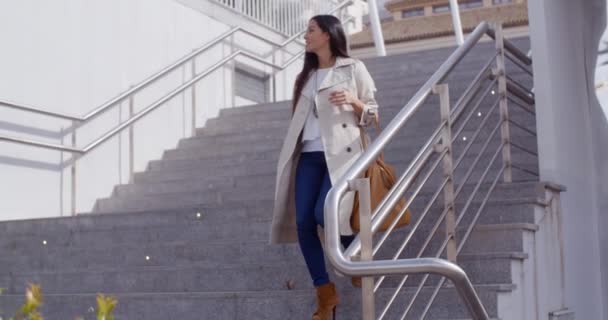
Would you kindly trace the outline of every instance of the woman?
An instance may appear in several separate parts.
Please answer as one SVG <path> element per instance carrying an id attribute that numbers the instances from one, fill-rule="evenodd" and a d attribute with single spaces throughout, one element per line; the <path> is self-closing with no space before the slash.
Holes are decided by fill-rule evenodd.
<path id="1" fill-rule="evenodd" d="M 298 242 L 317 292 L 317 309 L 313 316 L 313 320 L 333 319 L 339 299 L 334 284 L 330 282 L 326 269 L 323 250 L 316 226 L 324 227 L 323 207 L 326 195 L 332 184 L 336 182 L 363 152 L 360 127 L 371 125 L 377 116 L 377 104 L 374 98 L 375 85 L 363 62 L 348 57 L 346 39 L 341 23 L 336 17 L 329 15 L 318 15 L 310 20 L 305 36 L 306 50 L 304 67 L 295 80 L 291 122 L 279 157 L 271 234 L 271 243 Z M 347 248 L 354 238 L 350 223 L 354 195 L 351 191 L 342 199 L 339 220 L 342 245 Z M 353 279 L 353 285 L 358 285 L 361 279 Z"/>

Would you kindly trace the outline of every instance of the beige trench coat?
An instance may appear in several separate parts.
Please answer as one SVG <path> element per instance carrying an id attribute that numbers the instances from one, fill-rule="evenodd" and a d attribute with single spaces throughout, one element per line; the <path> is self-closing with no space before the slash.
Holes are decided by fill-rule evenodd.
<path id="1" fill-rule="evenodd" d="M 330 69 L 320 86 L 315 101 L 317 106 L 322 140 L 325 152 L 325 156 L 332 185 L 345 173 L 362 153 L 362 148 L 360 127 L 370 126 L 377 115 L 378 106 L 374 98 L 375 84 L 365 66 L 362 62 L 352 58 L 337 58 L 334 67 Z M 308 114 L 312 109 L 311 97 L 304 89 L 290 123 L 278 161 L 274 205 L 270 236 L 270 243 L 277 243 L 296 242 L 297 238 L 295 206 L 295 172 L 299 159 L 301 147 L 300 138 Z M 357 115 L 351 105 L 334 106 L 329 101 L 329 96 L 331 92 L 340 89 L 345 89 L 356 95 L 365 105 L 361 118 Z M 349 235 L 354 234 L 349 224 L 353 205 L 354 193 L 349 191 L 341 201 L 339 216 L 339 227 L 341 235 Z"/>

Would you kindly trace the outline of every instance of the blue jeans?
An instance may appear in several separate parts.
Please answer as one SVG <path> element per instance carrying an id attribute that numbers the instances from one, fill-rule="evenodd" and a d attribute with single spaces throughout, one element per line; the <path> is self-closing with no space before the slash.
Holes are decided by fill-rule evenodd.
<path id="1" fill-rule="evenodd" d="M 300 157 L 296 171 L 295 192 L 296 220 L 299 244 L 314 285 L 318 286 L 329 283 L 329 277 L 325 267 L 324 255 L 320 240 L 317 233 L 317 225 L 324 226 L 324 204 L 326 196 L 331 186 L 331 182 L 325 159 L 324 152 L 303 152 Z M 355 236 L 341 236 L 341 242 L 344 247 L 348 247 L 353 240 Z"/>

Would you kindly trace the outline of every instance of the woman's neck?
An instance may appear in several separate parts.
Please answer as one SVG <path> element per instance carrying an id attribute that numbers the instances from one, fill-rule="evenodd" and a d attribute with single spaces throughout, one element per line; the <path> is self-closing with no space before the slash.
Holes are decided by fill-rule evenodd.
<path id="1" fill-rule="evenodd" d="M 335 64 L 336 58 L 331 55 L 331 52 L 325 52 L 321 53 L 318 53 L 317 55 L 319 63 L 319 67 L 320 69 L 329 68 L 333 66 Z"/>

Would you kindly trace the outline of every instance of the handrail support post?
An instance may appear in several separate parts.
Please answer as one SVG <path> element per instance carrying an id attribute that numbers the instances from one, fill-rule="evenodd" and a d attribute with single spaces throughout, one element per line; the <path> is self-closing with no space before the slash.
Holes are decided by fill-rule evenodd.
<path id="1" fill-rule="evenodd" d="M 134 180 L 134 152 L 135 154 L 134 145 L 134 124 L 130 125 L 128 130 L 129 144 L 129 181 L 131 184 Z M 129 98 L 129 118 L 132 118 L 135 113 L 134 110 L 134 97 L 132 94 Z"/>
<path id="2" fill-rule="evenodd" d="M 508 183 L 512 182 L 512 160 L 510 146 L 510 138 L 509 119 L 507 95 L 507 82 L 505 62 L 504 32 L 500 23 L 496 23 L 492 26 L 495 32 L 495 45 L 497 52 L 496 60 L 497 66 L 494 72 L 498 79 L 498 93 L 500 101 L 499 106 L 501 126 L 501 141 L 503 145 L 502 155 L 505 168 L 503 176 L 504 182 Z"/>
<path id="3" fill-rule="evenodd" d="M 358 257 L 360 261 L 364 261 L 368 262 L 373 260 L 373 243 L 371 225 L 371 199 L 369 178 L 349 180 L 349 186 L 350 190 L 358 192 L 359 198 L 359 207 L 360 229 L 359 235 L 361 242 L 361 253 Z M 374 320 L 375 318 L 374 280 L 373 276 L 362 277 L 362 320 Z"/>
<path id="4" fill-rule="evenodd" d="M 447 84 L 441 84 L 433 86 L 433 93 L 439 95 L 440 99 L 440 109 L 441 121 L 446 123 L 441 134 L 441 148 L 449 150 L 442 159 L 443 171 L 443 175 L 449 179 L 444 188 L 444 203 L 447 213 L 445 218 L 446 236 L 448 240 L 447 249 L 447 256 L 448 260 L 455 263 L 457 259 L 456 228 L 456 222 L 454 182 L 453 155 L 452 138 L 452 134 L 451 130 L 452 126 L 450 114 L 450 105 L 449 88 Z"/>
<path id="5" fill-rule="evenodd" d="M 193 83 L 190 89 L 191 95 L 191 135 L 194 136 L 196 135 L 196 129 L 197 127 L 196 122 L 197 118 L 196 101 L 197 101 L 196 96 L 196 86 L 197 82 Z M 194 57 L 191 62 L 191 77 L 193 80 L 196 76 L 196 57 Z"/>
<path id="6" fill-rule="evenodd" d="M 76 200 L 77 180 L 76 176 L 77 172 L 76 163 L 77 165 L 77 159 L 81 156 L 77 154 L 72 154 L 72 158 L 73 158 L 71 166 L 71 215 L 74 216 L 76 215 Z M 73 148 L 76 148 L 77 140 L 77 135 L 76 137 L 77 129 L 80 123 L 73 121 L 72 127 L 71 144 Z"/>

